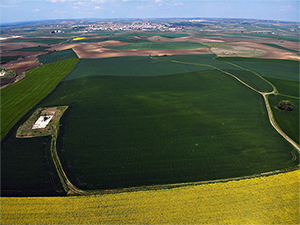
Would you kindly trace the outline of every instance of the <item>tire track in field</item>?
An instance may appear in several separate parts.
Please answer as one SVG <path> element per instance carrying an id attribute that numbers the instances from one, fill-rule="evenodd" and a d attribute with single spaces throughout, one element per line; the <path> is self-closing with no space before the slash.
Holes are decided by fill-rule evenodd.
<path id="1" fill-rule="evenodd" d="M 67 195 L 83 195 L 87 194 L 87 191 L 85 191 L 81 190 L 72 184 L 69 180 L 64 170 L 58 155 L 57 151 L 56 144 L 58 133 L 58 128 L 54 128 L 54 134 L 52 135 L 51 144 L 50 150 L 53 161 L 59 177 L 62 185 Z"/>
<path id="2" fill-rule="evenodd" d="M 268 114 L 269 120 L 274 129 L 287 141 L 300 153 L 300 146 L 287 135 L 282 131 L 276 122 L 272 112 L 271 107 L 268 100 L 268 95 L 275 94 L 279 94 L 275 86 L 270 82 L 263 78 L 263 77 L 252 71 L 236 65 L 232 63 L 228 63 L 230 64 L 237 67 L 251 72 L 258 76 L 267 82 L 273 87 L 273 91 L 271 92 L 262 92 L 257 90 L 234 75 L 219 68 L 211 65 L 206 64 L 196 63 L 185 62 L 174 60 L 168 60 L 175 63 L 179 63 L 193 65 L 205 66 L 213 68 L 236 79 L 238 81 L 252 90 L 262 95 L 265 103 Z M 159 59 L 151 57 L 153 59 L 159 60 Z"/>

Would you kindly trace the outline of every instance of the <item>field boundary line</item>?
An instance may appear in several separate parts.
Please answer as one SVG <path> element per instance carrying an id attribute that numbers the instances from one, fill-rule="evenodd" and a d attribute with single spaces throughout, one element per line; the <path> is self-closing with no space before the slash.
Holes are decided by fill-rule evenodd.
<path id="1" fill-rule="evenodd" d="M 263 80 L 271 85 L 273 89 L 274 93 L 278 93 L 278 91 L 275 85 L 274 85 L 269 81 L 262 76 L 255 72 L 251 70 L 235 64 L 234 63 L 226 62 L 224 63 L 226 63 L 241 69 L 244 70 L 248 71 L 254 74 L 259 77 Z"/>
<path id="2" fill-rule="evenodd" d="M 298 99 L 299 101 L 300 98 L 300 97 L 299 97 L 288 95 L 278 93 L 277 95 L 279 95 L 291 98 Z"/>
<path id="3" fill-rule="evenodd" d="M 79 189 L 70 182 L 64 170 L 58 155 L 56 145 L 58 134 L 59 129 L 59 125 L 56 127 L 54 127 L 54 133 L 52 136 L 50 150 L 53 161 L 54 164 L 59 177 L 62 185 L 68 196 L 69 195 L 74 194 L 78 194 L 82 195 L 86 193 L 85 191 Z"/>
<path id="4" fill-rule="evenodd" d="M 300 146 L 295 142 L 287 135 L 281 130 L 279 126 L 276 122 L 272 112 L 271 107 L 268 100 L 268 93 L 264 93 L 263 96 L 266 106 L 268 114 L 269 120 L 271 124 L 278 133 L 287 141 L 294 146 L 299 153 L 300 153 Z"/>

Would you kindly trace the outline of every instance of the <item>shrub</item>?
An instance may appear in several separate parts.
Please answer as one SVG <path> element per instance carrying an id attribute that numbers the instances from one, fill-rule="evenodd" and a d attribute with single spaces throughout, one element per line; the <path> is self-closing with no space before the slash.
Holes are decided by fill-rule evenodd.
<path id="1" fill-rule="evenodd" d="M 283 111 L 293 111 L 294 107 L 291 101 L 287 100 L 284 100 L 280 101 L 277 107 L 278 108 L 282 110 Z"/>

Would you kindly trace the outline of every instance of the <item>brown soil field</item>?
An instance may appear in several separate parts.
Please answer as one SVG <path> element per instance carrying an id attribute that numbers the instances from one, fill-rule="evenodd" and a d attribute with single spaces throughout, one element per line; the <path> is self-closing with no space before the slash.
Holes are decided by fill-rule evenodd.
<path id="1" fill-rule="evenodd" d="M 43 46 L 49 46 L 46 44 L 42 44 L 31 42 L 5 42 L 5 41 L 0 43 L 1 53 L 2 54 L 7 51 L 9 51 L 19 49 L 32 47 Z"/>
<path id="2" fill-rule="evenodd" d="M 297 54 L 286 50 L 282 50 L 277 48 L 265 45 L 259 43 L 270 43 L 279 45 L 288 48 L 295 50 L 299 50 L 299 46 L 297 42 L 287 41 L 280 41 L 267 38 L 251 38 L 251 41 L 245 41 L 245 39 L 232 38 L 212 37 L 214 38 L 200 37 L 182 37 L 178 38 L 173 38 L 172 40 L 168 40 L 168 41 L 177 42 L 183 41 L 196 42 L 209 42 L 226 44 L 234 46 L 247 47 L 253 49 L 262 50 L 267 51 L 267 53 L 256 57 L 259 58 L 282 59 L 293 60 L 300 61 L 300 56 Z"/>
<path id="3" fill-rule="evenodd" d="M 231 45 L 237 47 L 245 47 L 253 49 L 268 51 L 267 53 L 256 57 L 261 58 L 286 59 L 291 60 L 300 60 L 300 56 L 295 53 L 286 50 L 282 50 L 274 47 L 264 45 L 259 43 L 271 43 L 295 50 L 299 50 L 298 43 L 289 41 L 277 40 L 266 38 L 252 38 L 248 40 L 235 38 L 193 36 L 174 38 L 165 38 L 158 36 L 148 37 L 149 40 L 157 42 L 178 42 L 219 43 Z M 171 50 L 150 50 L 145 49 L 129 50 L 118 50 L 102 48 L 106 46 L 120 46 L 130 44 L 130 43 L 113 40 L 94 43 L 81 43 L 63 44 L 53 45 L 47 50 L 63 50 L 71 48 L 75 51 L 79 58 L 105 58 L 110 57 L 133 56 L 138 56 L 159 55 L 163 54 L 172 55 L 195 54 L 212 54 L 208 49 Z M 26 52 L 10 51 L 13 50 L 23 48 L 39 46 L 49 46 L 45 44 L 22 42 L 1 42 L 0 44 L 2 56 L 12 56 L 16 55 L 27 56 L 42 54 L 42 52 Z M 22 62 L 15 62 L 13 69 L 17 69 L 18 75 L 25 70 L 35 67 L 38 64 L 32 62 L 35 60 L 23 59 Z M 96 38 L 94 37 L 87 37 L 87 39 Z M 10 64 L 5 66 L 11 68 Z"/>
<path id="4" fill-rule="evenodd" d="M 217 38 L 219 37 L 213 38 L 204 37 L 196 36 L 191 36 L 175 38 L 165 38 L 163 37 L 159 38 L 159 36 L 156 36 L 148 38 L 150 41 L 161 42 L 199 42 L 197 43 L 206 42 L 213 42 L 220 43 L 224 42 L 223 38 Z"/>
<path id="5" fill-rule="evenodd" d="M 259 43 L 249 42 L 229 42 L 225 44 L 227 44 L 235 46 L 240 46 L 252 48 L 256 49 L 263 50 L 267 51 L 267 53 L 263 55 L 256 57 L 258 58 L 262 58 L 279 59 L 283 59 L 300 61 L 300 56 L 295 53 L 286 50 L 282 50 L 274 47 L 264 45 Z M 290 46 L 288 45 L 281 45 L 284 47 Z"/>
<path id="6" fill-rule="evenodd" d="M 2 84 L 6 84 L 11 83 L 14 81 L 15 81 L 15 77 L 11 77 L 9 78 L 2 78 L 0 79 L 1 85 L 2 87 Z"/>
<path id="7" fill-rule="evenodd" d="M 291 60 L 300 61 L 300 56 L 295 53 L 292 53 L 288 51 L 270 51 L 265 54 L 261 56 L 256 57 L 256 58 L 260 58 L 277 59 L 282 59 Z"/>
<path id="8" fill-rule="evenodd" d="M 36 67 L 40 65 L 40 64 L 38 61 L 36 56 L 29 56 L 25 58 L 21 58 L 17 60 L 6 63 L 1 65 L 1 67 L 5 68 L 5 70 L 16 70 L 18 76 L 19 75 L 23 73 L 21 72 L 24 72 L 28 70 Z"/>
<path id="9" fill-rule="evenodd" d="M 109 46 L 124 45 L 128 43 L 116 41 L 108 41 L 104 43 L 103 42 L 99 43 L 90 43 L 68 44 L 58 45 L 54 47 L 50 48 L 50 50 L 63 50 L 71 48 L 75 51 L 79 58 L 106 58 L 110 57 L 133 56 L 138 56 L 161 55 L 166 54 L 169 55 L 175 55 L 198 54 L 212 54 L 208 48 L 191 49 L 177 50 L 163 50 L 143 49 L 123 50 L 119 50 L 104 48 L 101 46 Z"/>
<path id="10" fill-rule="evenodd" d="M 256 58 L 260 58 L 281 59 L 293 60 L 300 61 L 300 56 L 295 53 L 286 50 L 282 50 L 277 48 L 265 45 L 259 43 L 270 43 L 279 45 L 288 48 L 295 50 L 299 50 L 299 46 L 297 42 L 277 40 L 275 40 L 268 38 L 252 38 L 248 41 L 245 41 L 245 39 L 231 38 L 213 37 L 211 38 L 195 36 L 189 37 L 184 37 L 169 39 L 166 41 L 171 42 L 197 42 L 201 43 L 206 42 L 220 43 L 235 46 L 246 47 L 254 49 L 267 51 L 267 53 Z M 157 37 L 151 41 L 158 41 Z M 158 40 L 163 42 L 167 40 Z"/>
<path id="11" fill-rule="evenodd" d="M 19 56 L 17 55 L 24 56 L 30 56 L 43 54 L 46 52 L 32 52 L 16 51 L 5 51 L 7 52 L 3 52 L 2 51 L 1 56 Z"/>
<path id="12" fill-rule="evenodd" d="M 126 45 L 131 43 L 126 42 L 124 42 L 113 40 L 108 40 L 110 41 L 106 41 L 99 43 L 101 46 L 121 46 Z"/>
<path id="13" fill-rule="evenodd" d="M 299 44 L 298 42 L 286 41 L 281 40 L 279 41 L 275 41 L 263 42 L 265 43 L 269 43 L 274 44 L 287 48 L 292 49 L 296 51 L 299 51 Z"/>
<path id="14" fill-rule="evenodd" d="M 1 87 L 0 89 L 2 89 L 12 84 L 17 82 L 22 79 L 26 76 L 26 72 L 24 72 L 20 75 L 16 75 L 18 76 L 11 78 L 13 79 L 8 81 L 10 82 L 4 82 L 3 80 L 3 83 L 1 78 Z"/>

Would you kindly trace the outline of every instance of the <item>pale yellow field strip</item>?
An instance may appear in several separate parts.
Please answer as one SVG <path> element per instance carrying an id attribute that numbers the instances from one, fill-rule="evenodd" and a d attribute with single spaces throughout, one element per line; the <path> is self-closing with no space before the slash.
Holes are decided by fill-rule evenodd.
<path id="1" fill-rule="evenodd" d="M 299 170 L 282 174 L 222 183 L 207 184 L 168 189 L 144 191 L 88 196 L 11 198 L 1 197 L 1 224 L 8 224 L 161 224 L 165 223 L 180 224 L 299 224 Z"/>

